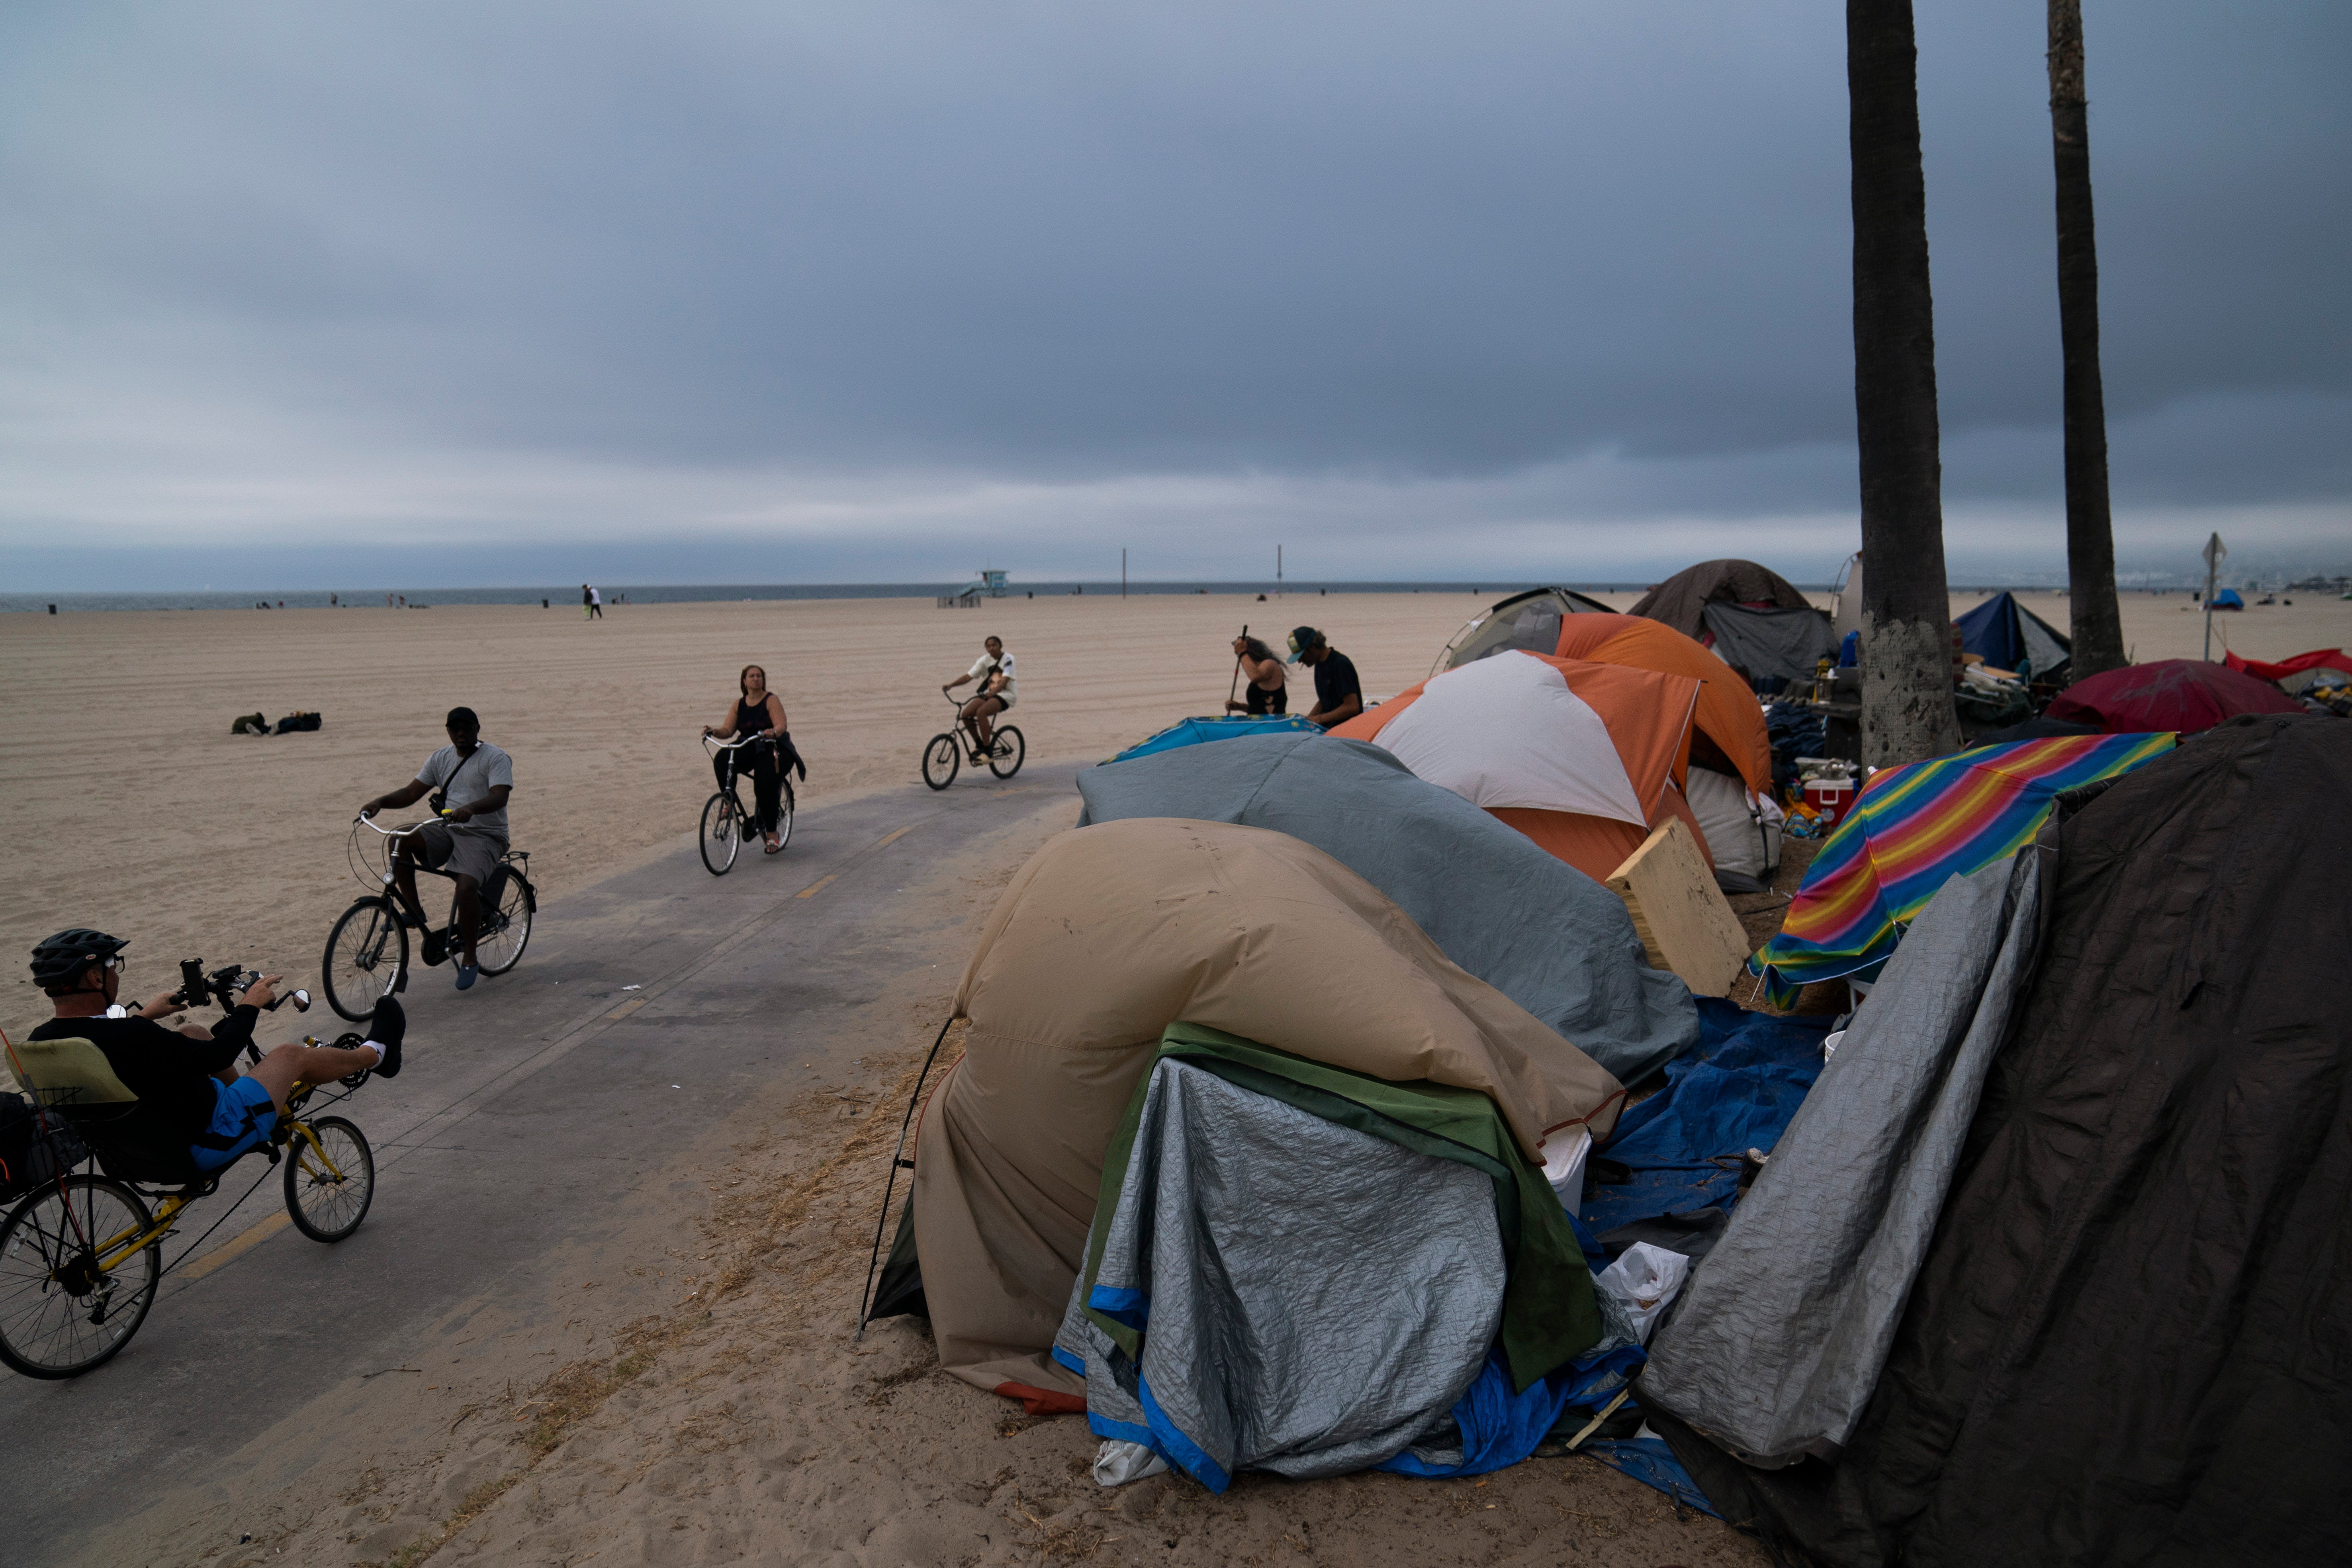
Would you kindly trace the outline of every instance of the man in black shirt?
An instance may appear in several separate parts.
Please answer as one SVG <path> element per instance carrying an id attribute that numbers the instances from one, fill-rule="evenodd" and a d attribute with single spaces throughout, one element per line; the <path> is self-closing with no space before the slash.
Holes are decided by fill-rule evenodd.
<path id="1" fill-rule="evenodd" d="M 1309 626 L 1297 627 L 1289 637 L 1289 663 L 1307 663 L 1313 670 L 1317 697 L 1316 706 L 1305 718 L 1327 730 L 1363 712 L 1364 707 L 1360 685 L 1355 668 L 1348 657 L 1329 647 L 1322 633 Z"/>
<path id="2" fill-rule="evenodd" d="M 179 1008 L 176 994 L 165 993 L 124 1017 L 105 1016 L 120 991 L 124 942 L 84 927 L 58 932 L 33 951 L 33 978 L 52 999 L 56 1016 L 31 1032 L 35 1039 L 88 1038 L 102 1052 L 117 1078 L 139 1099 L 141 1118 L 148 1130 L 187 1146 L 199 1170 L 215 1171 L 267 1140 L 295 1082 L 326 1083 L 369 1068 L 391 1077 L 400 1069 L 404 1017 L 395 999 L 384 997 L 369 1025 L 369 1042 L 352 1050 L 289 1044 L 273 1048 L 243 1078 L 235 1071 L 236 1059 L 250 1042 L 261 1006 L 274 1000 L 274 975 L 257 981 L 217 1029 L 168 1030 L 153 1020 Z"/>

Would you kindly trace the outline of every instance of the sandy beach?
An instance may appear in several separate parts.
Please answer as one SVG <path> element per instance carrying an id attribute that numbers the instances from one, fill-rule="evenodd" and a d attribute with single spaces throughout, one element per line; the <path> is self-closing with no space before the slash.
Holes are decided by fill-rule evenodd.
<path id="1" fill-rule="evenodd" d="M 128 989 L 142 996 L 172 987 L 181 957 L 266 965 L 310 984 L 331 920 L 361 889 L 347 867 L 346 838 L 358 804 L 405 783 L 442 739 L 442 715 L 460 702 L 482 714 L 485 736 L 515 755 L 514 837 L 545 897 L 589 883 L 689 835 L 712 781 L 696 736 L 726 712 L 741 663 L 765 665 L 812 772 L 798 798 L 810 805 L 915 778 L 920 747 L 949 718 L 937 687 L 967 668 L 984 634 L 1000 634 L 1020 659 L 1021 699 L 1013 716 L 1035 761 L 1097 760 L 1183 716 L 1218 711 L 1233 672 L 1227 640 L 1244 623 L 1276 642 L 1300 622 L 1322 626 L 1378 699 L 1425 677 L 1451 635 L 1496 594 L 1405 594 L 1256 600 L 1249 595 L 1012 597 L 945 612 L 926 600 L 821 600 L 618 606 L 593 624 L 567 606 L 118 613 L 0 616 L 0 819 L 14 871 L 0 900 L 0 947 L 16 953 L 59 926 L 86 922 L 132 938 Z M 2216 617 L 2216 637 L 2258 658 L 2352 641 L 2352 603 L 2306 599 Z M 2178 594 L 2125 595 L 2126 638 L 2140 660 L 2199 653 L 2204 619 Z M 228 733 L 237 713 L 320 711 L 320 731 L 259 738 Z M 0 1019 L 14 1033 L 47 1016 L 38 994 L 12 965 Z M 2026 602 L 2063 629 L 2064 598 L 2039 593 Z M 1311 700 L 1311 679 L 1297 668 L 1292 695 Z"/>

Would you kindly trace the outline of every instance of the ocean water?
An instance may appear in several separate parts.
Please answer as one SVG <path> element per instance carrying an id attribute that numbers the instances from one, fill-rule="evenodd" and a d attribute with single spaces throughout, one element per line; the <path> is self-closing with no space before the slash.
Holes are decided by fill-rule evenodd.
<path id="1" fill-rule="evenodd" d="M 52 605 L 59 614 L 101 611 L 152 611 L 329 607 L 330 590 L 83 594 L 0 594 L 0 612 L 45 614 Z M 914 584 L 659 585 L 599 584 L 608 609 L 634 604 L 693 603 L 856 598 L 922 598 L 960 592 L 963 583 Z M 1468 603 L 1486 603 L 1538 584 L 1533 583 L 1288 582 L 1279 587 L 1286 598 L 1314 597 L 1319 594 L 1423 593 L 1460 595 Z M 578 609 L 580 589 L 572 587 L 420 588 L 399 590 L 412 607 L 462 605 L 536 605 L 544 598 L 552 608 Z M 1276 594 L 1274 582 L 1130 582 L 1129 595 Z M 1070 595 L 1118 596 L 1118 582 L 1015 582 L 1008 585 L 1007 596 Z M 387 598 L 384 589 L 331 594 L 343 605 L 383 607 Z M 1591 592 L 1642 591 L 1648 584 L 1572 583 L 1558 584 Z"/>

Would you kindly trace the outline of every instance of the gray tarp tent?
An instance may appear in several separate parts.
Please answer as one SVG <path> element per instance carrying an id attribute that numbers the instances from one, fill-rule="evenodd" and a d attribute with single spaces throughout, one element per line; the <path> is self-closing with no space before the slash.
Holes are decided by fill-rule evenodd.
<path id="1" fill-rule="evenodd" d="M 1085 824 L 1142 817 L 1175 817 L 1238 824 L 1288 834 L 1333 857 L 1392 900 L 1454 963 L 1535 1015 L 1623 1082 L 1635 1082 L 1696 1040 L 1699 1025 L 1687 986 L 1672 973 L 1650 968 L 1621 899 L 1454 793 L 1418 779 L 1389 752 L 1367 743 L 1312 736 L 1268 734 L 1139 758 L 1080 773 Z"/>
<path id="2" fill-rule="evenodd" d="M 1771 1466 L 1841 1451 L 1869 1401 L 1934 1228 L 1987 1072 L 2032 963 L 2040 899 L 2037 850 L 1948 881 L 1916 921 L 1776 1147 L 1773 1156 L 1654 1342 L 1641 1393 L 1754 1465 Z"/>
<path id="3" fill-rule="evenodd" d="M 1703 624 L 1713 638 L 1713 651 L 1726 662 L 1745 672 L 1751 681 L 1777 679 L 1789 683 L 1811 679 L 1822 658 L 1835 658 L 1838 646 L 1828 617 L 1813 607 L 1752 609 L 1739 605 L 1717 602 L 1703 606 Z"/>

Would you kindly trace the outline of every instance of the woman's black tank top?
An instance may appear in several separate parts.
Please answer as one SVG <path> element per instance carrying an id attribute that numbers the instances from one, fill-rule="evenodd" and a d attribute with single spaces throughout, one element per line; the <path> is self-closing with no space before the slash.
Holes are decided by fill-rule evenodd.
<path id="1" fill-rule="evenodd" d="M 765 699 L 754 706 L 748 699 L 740 696 L 734 723 L 735 733 L 739 737 L 757 735 L 767 728 Z"/>

